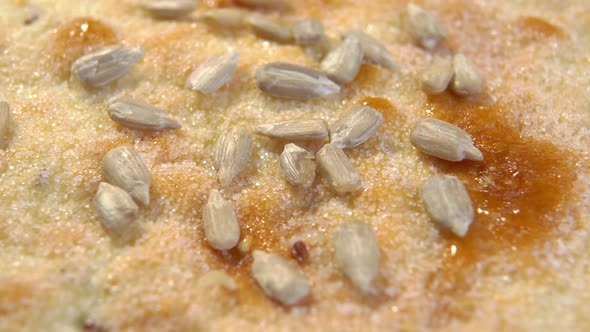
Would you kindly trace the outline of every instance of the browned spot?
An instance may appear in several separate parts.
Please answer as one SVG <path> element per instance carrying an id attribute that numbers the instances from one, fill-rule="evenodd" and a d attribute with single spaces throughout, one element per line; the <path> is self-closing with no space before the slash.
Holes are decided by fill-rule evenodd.
<path id="1" fill-rule="evenodd" d="M 381 73 L 383 69 L 373 65 L 367 64 L 362 64 L 358 74 L 355 79 L 351 84 L 357 85 L 361 88 L 372 85 L 374 85 L 378 77 Z"/>
<path id="2" fill-rule="evenodd" d="M 213 8 L 232 7 L 236 5 L 235 1 L 233 0 L 205 0 L 204 3 L 209 7 Z"/>
<path id="3" fill-rule="evenodd" d="M 469 303 L 462 305 L 460 300 L 477 277 L 476 264 L 489 264 L 489 258 L 502 256 L 512 264 L 534 266 L 534 258 L 530 256 L 530 249 L 556 237 L 563 210 L 562 202 L 570 191 L 575 178 L 572 159 L 567 153 L 558 149 L 550 142 L 521 136 L 519 130 L 509 124 L 503 113 L 509 111 L 498 105 L 483 105 L 447 94 L 430 98 L 427 107 L 435 117 L 452 123 L 464 129 L 472 135 L 476 145 L 484 154 L 484 162 L 465 161 L 457 164 L 428 158 L 446 173 L 457 175 L 466 184 L 476 210 L 476 217 L 466 237 L 461 239 L 446 233 L 444 238 L 449 248 L 448 257 L 431 284 L 439 301 L 435 317 L 443 321 L 451 317 L 464 318 L 470 315 Z"/>
<path id="4" fill-rule="evenodd" d="M 211 54 L 212 50 L 204 54 L 198 53 L 193 57 L 192 55 L 186 56 L 184 51 L 194 33 L 206 29 L 206 26 L 180 25 L 171 30 L 161 32 L 146 39 L 141 42 L 141 46 L 145 49 L 146 54 L 152 54 L 144 60 L 146 64 L 154 68 L 165 77 L 171 79 L 175 79 L 183 84 L 195 65 L 200 63 L 208 57 L 217 54 Z"/>
<path id="5" fill-rule="evenodd" d="M 130 315 L 124 317 L 119 327 L 120 330 L 132 330 L 136 331 L 155 330 L 165 330 L 170 321 L 175 321 L 182 325 L 183 321 L 177 318 L 187 311 L 188 305 L 184 300 L 173 294 L 169 295 L 162 295 L 158 294 L 158 301 L 151 302 L 149 308 L 147 305 L 140 308 L 135 308 Z M 181 330 L 186 330 L 181 327 Z"/>
<path id="6" fill-rule="evenodd" d="M 304 211 L 306 207 L 304 202 L 309 202 L 305 197 L 310 193 L 302 191 L 291 191 L 289 202 L 294 204 L 284 205 L 281 196 L 287 194 L 288 188 L 279 192 L 268 190 L 268 187 L 261 186 L 255 189 L 244 193 L 236 204 L 236 212 L 242 231 L 241 238 L 252 236 L 251 250 L 262 250 L 279 254 L 289 259 L 291 248 L 287 245 L 283 246 L 280 242 L 281 237 L 288 238 L 298 231 L 298 227 L 285 227 L 288 221 L 295 215 Z M 220 252 L 211 249 L 211 253 L 216 256 L 216 260 L 210 263 L 229 272 L 241 286 L 238 293 L 239 302 L 244 305 L 254 305 L 259 306 L 270 305 L 274 303 L 265 296 L 252 278 L 250 272 L 250 267 L 252 260 L 250 253 L 241 252 L 236 248 L 226 252 Z"/>
<path id="7" fill-rule="evenodd" d="M 383 126 L 384 130 L 389 130 L 396 129 L 402 127 L 406 120 L 406 116 L 397 109 L 388 99 L 379 97 L 365 97 L 356 104 L 359 104 L 369 106 L 379 111 L 383 115 L 384 119 Z"/>
<path id="8" fill-rule="evenodd" d="M 563 39 L 567 37 L 567 35 L 564 30 L 557 26 L 539 17 L 531 16 L 520 16 L 515 23 L 515 26 L 520 32 L 523 36 L 525 40 L 533 41 L 537 42 L 546 40 L 550 38 Z"/>
<path id="9" fill-rule="evenodd" d="M 59 78 L 64 79 L 68 77 L 70 73 L 70 68 L 72 64 L 76 59 L 89 52 L 108 45 L 116 44 L 118 41 L 116 34 L 111 27 L 97 19 L 89 17 L 78 17 L 62 23 L 57 29 L 52 36 L 52 48 L 48 53 L 49 61 Z"/>
<path id="10" fill-rule="evenodd" d="M 301 212 L 295 204 L 291 206 L 282 206 L 281 197 L 272 192 L 261 189 L 249 192 L 241 198 L 239 207 L 237 213 L 245 234 L 249 234 L 253 236 L 252 248 L 280 253 L 288 256 L 288 247 L 282 247 L 279 243 L 280 237 L 287 237 L 297 230 L 290 227 L 288 233 L 285 233 L 281 226 L 284 226 L 289 219 L 297 212 Z M 305 200 L 303 197 L 291 197 L 294 202 Z"/>
<path id="11" fill-rule="evenodd" d="M 200 218 L 202 213 L 202 208 L 205 203 L 211 185 L 207 183 L 210 181 L 210 175 L 204 172 L 202 167 L 192 164 L 182 164 L 171 167 L 167 166 L 155 165 L 152 169 L 152 181 L 151 192 L 154 202 L 160 198 L 169 200 L 177 210 L 176 212 L 187 220 L 191 220 L 196 217 Z"/>
<path id="12" fill-rule="evenodd" d="M 13 312 L 26 309 L 34 304 L 36 298 L 40 298 L 48 295 L 45 289 L 42 289 L 39 285 L 39 281 L 28 280 L 13 278 L 11 279 L 0 280 L 0 315 L 7 315 Z"/>
<path id="13" fill-rule="evenodd" d="M 162 133 L 158 133 L 158 136 L 150 140 L 152 145 L 158 153 L 153 163 L 163 164 L 161 163 L 177 163 L 192 158 L 190 149 L 178 135 L 172 133 L 164 132 Z"/>

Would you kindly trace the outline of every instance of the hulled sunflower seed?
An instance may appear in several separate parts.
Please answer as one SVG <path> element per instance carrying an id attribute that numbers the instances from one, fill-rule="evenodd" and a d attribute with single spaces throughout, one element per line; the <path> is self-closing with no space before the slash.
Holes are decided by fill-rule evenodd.
<path id="1" fill-rule="evenodd" d="M 91 87 L 100 87 L 110 83 L 122 77 L 130 70 L 132 65 L 138 61 L 143 57 L 144 53 L 143 49 L 139 48 L 132 48 L 120 45 L 103 48 L 97 51 L 83 56 L 77 59 L 72 65 L 71 70 L 79 79 L 84 84 Z"/>
<path id="2" fill-rule="evenodd" d="M 472 202 L 466 189 L 459 179 L 453 176 L 443 175 L 430 177 L 422 186 L 421 191 L 421 195 L 426 211 L 435 222 L 444 227 L 450 230 L 458 236 L 464 238 L 474 217 L 474 210 Z"/>
<path id="3" fill-rule="evenodd" d="M 204 13 L 202 17 L 204 21 L 213 23 L 226 28 L 239 28 L 247 26 L 247 20 L 250 14 L 250 12 L 246 10 L 235 8 L 217 8 L 215 9 L 211 9 Z"/>
<path id="4" fill-rule="evenodd" d="M 409 28 L 409 31 L 413 38 L 425 48 L 428 49 L 432 49 L 436 47 L 439 42 L 447 37 L 447 33 L 444 27 L 435 13 L 426 10 L 414 4 L 409 3 L 407 7 Z"/>
<path id="5" fill-rule="evenodd" d="M 344 152 L 339 148 L 331 144 L 327 144 L 317 152 L 316 157 L 320 171 L 329 185 L 337 194 L 341 195 L 358 191 L 362 188 L 361 178 Z"/>
<path id="6" fill-rule="evenodd" d="M 278 301 L 284 305 L 293 305 L 297 303 L 309 294 L 310 286 L 304 275 L 292 264 L 283 257 L 273 253 L 269 253 L 258 250 L 253 251 L 253 262 L 251 268 L 253 277 L 262 289 L 265 294 L 271 298 Z"/>
<path id="7" fill-rule="evenodd" d="M 151 175 L 138 152 L 131 146 L 124 145 L 114 148 L 106 153 L 102 161 L 102 168 L 104 181 L 121 188 L 128 192 L 136 201 L 146 206 L 148 205 L 150 200 L 149 189 L 151 182 Z"/>
<path id="8" fill-rule="evenodd" d="M 363 61 L 370 64 L 377 65 L 383 67 L 387 69 L 393 69 L 396 67 L 396 63 L 390 53 L 384 45 L 380 42 L 372 37 L 361 31 L 353 30 L 346 33 L 345 35 L 353 35 L 357 36 L 360 40 L 364 56 L 363 57 Z"/>
<path id="9" fill-rule="evenodd" d="M 357 105 L 350 108 L 341 114 L 336 122 L 330 126 L 330 140 L 333 145 L 340 148 L 348 148 L 357 146 L 369 139 L 378 129 L 382 124 L 384 120 L 382 114 L 373 108 L 368 106 Z"/>
<path id="10" fill-rule="evenodd" d="M 311 45 L 316 44 L 320 42 L 324 36 L 324 30 L 323 25 L 321 21 L 317 19 L 301 19 L 303 20 L 296 21 L 293 25 L 292 30 L 296 43 L 303 45 Z"/>
<path id="11" fill-rule="evenodd" d="M 451 86 L 452 91 L 460 95 L 467 95 L 481 93 L 483 89 L 483 82 L 481 74 L 477 67 L 467 58 L 462 54 L 456 54 L 453 59 L 453 63 L 454 77 Z"/>
<path id="12" fill-rule="evenodd" d="M 248 23 L 256 35 L 264 39 L 265 39 L 282 43 L 288 43 L 293 40 L 293 36 L 290 28 L 263 15 L 254 13 L 247 18 Z"/>
<path id="13" fill-rule="evenodd" d="M 480 150 L 473 145 L 473 141 L 467 132 L 456 126 L 440 120 L 430 118 L 418 121 L 410 133 L 410 142 L 417 148 L 423 152 L 448 161 L 460 161 L 465 159 L 478 161 L 483 160 L 483 156 Z"/>
<path id="14" fill-rule="evenodd" d="M 228 250 L 236 246 L 240 238 L 240 227 L 232 204 L 223 198 L 221 194 L 218 190 L 214 189 L 210 192 L 207 204 L 203 207 L 203 220 L 206 240 L 210 246 L 218 250 Z"/>
<path id="15" fill-rule="evenodd" d="M 12 122 L 11 108 L 8 102 L 0 100 L 0 148 L 4 148 L 8 142 L 8 137 L 11 130 Z"/>
<path id="16" fill-rule="evenodd" d="M 221 135 L 216 142 L 214 160 L 215 158 L 215 166 L 217 170 L 220 183 L 224 187 L 228 185 L 239 172 L 246 166 L 251 154 L 253 144 L 251 135 L 244 129 L 239 127 L 233 127 Z"/>
<path id="17" fill-rule="evenodd" d="M 255 133 L 272 138 L 294 141 L 301 140 L 323 140 L 328 137 L 328 127 L 326 122 L 321 119 L 299 119 L 295 120 L 290 120 L 274 123 L 258 125 L 255 129 Z"/>
<path id="18" fill-rule="evenodd" d="M 449 58 L 443 58 L 445 59 L 434 60 L 428 67 L 424 72 L 421 78 L 421 87 L 423 91 L 427 94 L 432 95 L 441 93 L 445 91 L 449 85 L 454 73 L 453 69 L 452 60 Z"/>
<path id="19" fill-rule="evenodd" d="M 165 18 L 176 18 L 186 16 L 193 12 L 196 8 L 197 4 L 195 0 L 145 0 L 141 5 L 143 9 L 144 9 L 154 16 Z"/>
<path id="20" fill-rule="evenodd" d="M 365 293 L 371 293 L 375 291 L 372 285 L 373 280 L 377 274 L 379 266 L 380 254 L 376 236 L 372 228 L 368 224 L 362 223 L 349 223 L 338 226 L 333 234 L 332 240 L 335 253 L 336 262 L 346 277 L 350 279 L 356 287 Z"/>
<path id="21" fill-rule="evenodd" d="M 125 96 L 113 98 L 109 101 L 108 110 L 109 117 L 114 121 L 120 124 L 131 128 L 153 130 L 174 129 L 181 128 L 180 123 L 173 119 L 165 110 L 143 102 L 135 100 Z"/>
<path id="22" fill-rule="evenodd" d="M 313 154 L 304 149 L 292 143 L 290 143 L 285 146 L 283 151 L 281 154 L 279 159 L 282 173 L 287 180 L 291 184 L 305 188 L 309 188 L 312 184 L 315 178 L 315 163 Z"/>
<path id="23" fill-rule="evenodd" d="M 337 39 L 327 35 L 323 35 L 322 39 L 318 43 L 311 45 L 307 45 L 305 48 L 306 54 L 316 61 L 321 62 L 330 51 L 336 47 L 340 43 Z"/>
<path id="24" fill-rule="evenodd" d="M 225 272 L 221 270 L 212 270 L 207 272 L 199 278 L 198 283 L 198 287 L 204 289 L 210 289 L 215 287 L 220 286 L 228 290 L 233 291 L 237 289 L 237 285 L 234 279 Z"/>
<path id="25" fill-rule="evenodd" d="M 321 97 L 340 92 L 340 87 L 321 72 L 301 66 L 293 64 L 279 62 L 275 62 L 263 66 L 258 69 L 256 73 L 256 82 L 260 90 L 272 96 L 277 97 L 302 100 L 306 100 Z"/>
<path id="26" fill-rule="evenodd" d="M 103 225 L 110 235 L 123 242 L 129 242 L 136 238 L 141 232 L 141 228 L 136 221 L 138 211 L 138 207 L 129 194 L 125 190 L 102 181 L 99 185 L 97 192 L 93 200 L 93 205 L 98 214 Z"/>
<path id="27" fill-rule="evenodd" d="M 210 93 L 215 91 L 228 82 L 234 74 L 236 70 L 239 57 L 239 52 L 235 51 L 222 55 L 214 56 L 209 58 L 199 65 L 190 75 L 186 82 L 185 87 L 194 91 L 198 91 L 204 93 Z"/>
<path id="28" fill-rule="evenodd" d="M 363 57 L 363 51 L 359 37 L 355 35 L 347 35 L 341 43 L 327 54 L 320 64 L 321 70 L 331 79 L 341 84 L 351 82 L 359 72 Z"/>

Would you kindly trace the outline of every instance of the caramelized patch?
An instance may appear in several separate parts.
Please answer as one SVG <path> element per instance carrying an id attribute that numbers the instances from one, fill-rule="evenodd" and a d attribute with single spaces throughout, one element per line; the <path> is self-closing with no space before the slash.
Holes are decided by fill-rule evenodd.
<path id="1" fill-rule="evenodd" d="M 44 298 L 49 295 L 47 291 L 39 286 L 39 280 L 26 280 L 14 278 L 12 279 L 8 279 L 0 280 L 0 315 L 8 315 L 17 311 L 26 309 L 35 303 L 35 298 Z"/>
<path id="2" fill-rule="evenodd" d="M 204 3 L 205 5 L 206 3 L 207 7 L 214 8 L 233 7 L 237 5 L 236 4 L 234 0 L 205 0 Z"/>
<path id="3" fill-rule="evenodd" d="M 355 79 L 351 84 L 358 85 L 359 88 L 363 88 L 370 85 L 374 85 L 378 77 L 382 73 L 383 69 L 373 65 L 367 64 L 362 64 L 358 73 Z"/>
<path id="4" fill-rule="evenodd" d="M 381 112 L 384 118 L 383 127 L 387 130 L 398 128 L 403 125 L 406 121 L 406 116 L 399 111 L 388 99 L 379 97 L 366 97 L 362 99 L 356 104 L 369 106 Z"/>
<path id="5" fill-rule="evenodd" d="M 549 142 L 521 136 L 520 131 L 510 125 L 502 114 L 507 111 L 498 105 L 485 106 L 446 94 L 430 98 L 427 107 L 436 118 L 450 122 L 462 128 L 472 135 L 476 146 L 482 151 L 485 159 L 481 162 L 466 161 L 458 163 L 445 162 L 434 158 L 428 158 L 445 173 L 457 175 L 464 182 L 470 193 L 477 214 L 466 237 L 462 239 L 445 233 L 449 251 L 447 260 L 433 281 L 432 288 L 437 290 L 439 303 L 435 317 L 441 317 L 443 321 L 451 317 L 462 318 L 470 313 L 464 306 L 456 307 L 477 276 L 477 268 L 487 264 L 490 257 L 502 256 L 514 265 L 534 265 L 534 259 L 530 254 L 530 249 L 555 237 L 558 233 L 563 200 L 570 191 L 575 178 L 572 161 L 566 152 L 561 151 Z"/>
<path id="6" fill-rule="evenodd" d="M 262 185 L 253 190 L 244 193 L 236 204 L 236 212 L 241 228 L 241 238 L 252 236 L 251 250 L 262 250 L 279 254 L 290 260 L 290 246 L 281 244 L 281 238 L 287 239 L 298 231 L 298 227 L 292 225 L 286 226 L 287 222 L 295 215 L 303 212 L 306 208 L 305 204 L 312 201 L 307 198 L 310 193 L 303 190 L 291 190 L 287 187 L 269 190 L 267 186 Z M 243 253 L 236 248 L 226 252 L 222 252 L 211 249 L 211 253 L 218 258 L 211 264 L 226 271 L 235 278 L 240 285 L 238 295 L 240 303 L 244 305 L 272 305 L 272 302 L 262 292 L 251 276 L 250 267 L 252 260 L 250 253 Z M 284 201 L 291 202 L 285 206 Z M 297 264 L 295 260 L 291 259 L 293 264 Z M 281 198 L 287 194 L 289 198 Z M 274 174 L 268 176 L 275 178 Z"/>
<path id="7" fill-rule="evenodd" d="M 54 67 L 59 78 L 64 79 L 68 77 L 70 73 L 70 67 L 75 60 L 87 53 L 108 45 L 116 44 L 118 41 L 116 34 L 111 27 L 97 19 L 89 17 L 78 17 L 61 24 L 53 34 L 53 41 L 52 48 L 49 53 L 49 61 Z"/>
<path id="8" fill-rule="evenodd" d="M 531 16 L 525 16 L 523 17 L 519 17 L 515 24 L 516 28 L 523 34 L 525 39 L 536 42 L 544 41 L 550 38 L 565 39 L 567 35 L 564 30 L 557 26 L 539 17 Z"/>
<path id="9" fill-rule="evenodd" d="M 159 164 L 154 165 L 151 170 L 152 174 L 152 183 L 150 191 L 155 202 L 161 199 L 169 200 L 176 212 L 187 220 L 200 219 L 202 215 L 202 208 L 206 202 L 212 180 L 209 174 L 204 171 L 202 167 L 192 164 L 183 163 L 170 166 L 166 166 Z"/>
<path id="10" fill-rule="evenodd" d="M 156 134 L 158 135 L 151 140 L 151 143 L 157 153 L 157 157 L 155 158 L 154 163 L 162 164 L 165 163 L 177 163 L 191 159 L 191 150 L 188 144 L 176 133 L 161 132 Z"/>

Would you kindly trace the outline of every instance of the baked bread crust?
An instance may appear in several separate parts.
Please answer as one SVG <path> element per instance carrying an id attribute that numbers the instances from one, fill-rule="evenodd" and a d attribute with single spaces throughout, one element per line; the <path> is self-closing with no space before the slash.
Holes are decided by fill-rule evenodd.
<path id="1" fill-rule="evenodd" d="M 422 6 L 437 12 L 450 37 L 436 52 L 462 52 L 480 68 L 485 81 L 485 94 L 463 100 L 449 94 L 428 98 L 420 89 L 419 77 L 433 55 L 416 45 L 404 27 L 404 2 L 377 0 L 290 1 L 291 10 L 281 15 L 320 18 L 327 32 L 335 34 L 354 28 L 362 29 L 385 44 L 399 65 L 394 72 L 364 64 L 357 78 L 335 96 L 298 103 L 262 95 L 254 82 L 255 69 L 268 62 L 284 60 L 318 69 L 318 63 L 296 45 L 267 42 L 244 30 L 213 27 L 193 19 L 210 7 L 230 5 L 227 1 L 204 1 L 190 17 L 179 20 L 157 20 L 138 8 L 137 1 L 1 1 L 0 40 L 0 93 L 11 104 L 15 126 L 7 148 L 0 151 L 0 316 L 0 329 L 7 331 L 97 331 L 292 330 L 361 331 L 400 330 L 590 330 L 588 224 L 590 200 L 588 57 L 590 50 L 590 5 L 584 0 L 559 3 L 548 1 L 498 1 L 482 3 L 467 1 L 425 1 Z M 213 164 L 214 141 L 222 129 L 238 124 L 251 131 L 259 124 L 312 116 L 332 123 L 347 107 L 365 103 L 379 110 L 386 120 L 375 136 L 347 154 L 364 181 L 362 193 L 339 197 L 318 179 L 310 190 L 297 189 L 282 179 L 278 158 L 284 143 L 255 135 L 253 156 L 245 170 L 223 192 L 235 205 L 243 236 L 252 235 L 252 247 L 290 257 L 291 246 L 297 239 L 306 242 L 310 257 L 299 267 L 311 284 L 311 295 L 300 305 L 288 309 L 268 299 L 250 276 L 251 256 L 236 249 L 220 254 L 206 245 L 201 217 L 210 189 L 218 186 Z M 146 233 L 132 246 L 117 246 L 103 229 L 91 204 L 101 178 L 100 162 L 107 150 L 129 143 L 139 151 L 152 173 L 151 204 L 139 216 Z M 337 224 L 360 219 L 374 228 L 381 253 L 376 295 L 362 296 L 337 269 L 330 237 Z M 477 211 L 467 239 L 460 241 L 435 226 L 423 210 L 418 193 L 422 181 L 439 172 L 456 175 L 466 182 Z M 443 163 L 418 152 L 408 141 L 409 132 L 416 120 L 430 115 L 459 125 L 472 135 L 484 154 L 484 162 Z M 73 61 L 87 52 L 116 43 L 144 47 L 146 57 L 119 81 L 100 89 L 86 89 L 68 72 Z M 184 128 L 154 133 L 126 128 L 112 122 L 105 111 L 108 99 L 124 94 L 165 108 Z M 229 47 L 241 51 L 238 68 L 230 83 L 206 96 L 183 88 L 192 68 L 209 56 L 224 53 Z M 238 283 L 236 291 L 199 286 L 199 278 L 211 269 L 223 269 Z M 317 152 L 320 143 L 306 143 L 304 147 Z M 40 14 L 30 23 L 31 11 Z"/>

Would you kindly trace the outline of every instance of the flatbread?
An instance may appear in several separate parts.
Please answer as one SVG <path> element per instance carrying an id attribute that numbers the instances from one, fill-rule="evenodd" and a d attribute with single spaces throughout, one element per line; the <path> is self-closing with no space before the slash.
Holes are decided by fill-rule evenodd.
<path id="1" fill-rule="evenodd" d="M 138 7 L 138 1 L 5 1 L 0 2 L 0 93 L 12 105 L 14 126 L 8 146 L 0 154 L 0 329 L 4 331 L 281 331 L 312 330 L 337 331 L 475 330 L 590 331 L 589 227 L 590 75 L 590 4 L 586 1 L 423 1 L 420 5 L 438 14 L 450 37 L 435 53 L 462 52 L 480 68 L 485 81 L 485 94 L 463 99 L 449 94 L 428 98 L 420 89 L 420 76 L 434 54 L 421 48 L 411 38 L 404 23 L 406 2 L 380 0 L 289 1 L 291 9 L 282 16 L 321 18 L 327 33 L 335 36 L 351 28 L 362 30 L 384 43 L 399 65 L 394 72 L 364 64 L 357 78 L 338 95 L 301 103 L 269 97 L 257 89 L 253 75 L 260 65 L 279 60 L 317 68 L 319 64 L 299 46 L 264 41 L 245 29 L 228 30 L 212 27 L 195 19 L 209 7 L 233 5 L 226 1 L 203 1 L 190 17 L 178 20 L 157 20 Z M 370 140 L 346 152 L 364 181 L 362 193 L 339 197 L 318 178 L 309 191 L 290 186 L 280 174 L 278 157 L 285 143 L 254 135 L 254 151 L 247 167 L 223 193 L 235 206 L 243 237 L 251 236 L 252 248 L 276 252 L 298 266 L 311 284 L 311 295 L 301 304 L 287 308 L 267 298 L 250 276 L 251 254 L 238 251 L 216 252 L 205 243 L 201 215 L 210 189 L 219 187 L 213 165 L 213 144 L 222 130 L 238 125 L 252 131 L 257 124 L 304 117 L 322 118 L 331 123 L 350 106 L 365 103 L 381 111 L 386 122 Z M 146 232 L 134 245 L 116 245 L 104 230 L 91 203 L 101 178 L 100 162 L 107 150 L 129 143 L 139 151 L 152 173 L 151 204 L 138 217 Z M 337 268 L 330 238 L 337 224 L 360 220 L 373 226 L 382 253 L 375 295 L 362 295 Z M 464 182 L 474 201 L 476 218 L 464 241 L 437 227 L 425 213 L 419 194 L 420 185 L 431 175 L 455 174 Z M 446 163 L 420 153 L 408 142 L 409 131 L 418 119 L 431 116 L 457 124 L 471 134 L 484 155 L 484 162 Z M 113 43 L 144 47 L 146 57 L 121 79 L 105 88 L 87 89 L 68 71 L 72 62 L 83 54 Z M 164 108 L 183 125 L 183 129 L 153 133 L 125 128 L 111 121 L 105 110 L 108 99 L 124 94 Z M 183 88 L 191 69 L 208 57 L 230 49 L 240 50 L 239 68 L 229 84 L 208 96 Z M 199 278 L 211 270 L 225 270 L 236 282 L 237 290 L 200 286 Z M 310 257 L 301 265 L 290 257 L 291 245 L 299 239 L 306 243 Z M 315 152 L 322 144 L 310 143 L 303 146 Z M 39 13 L 31 23 L 29 12 Z"/>

